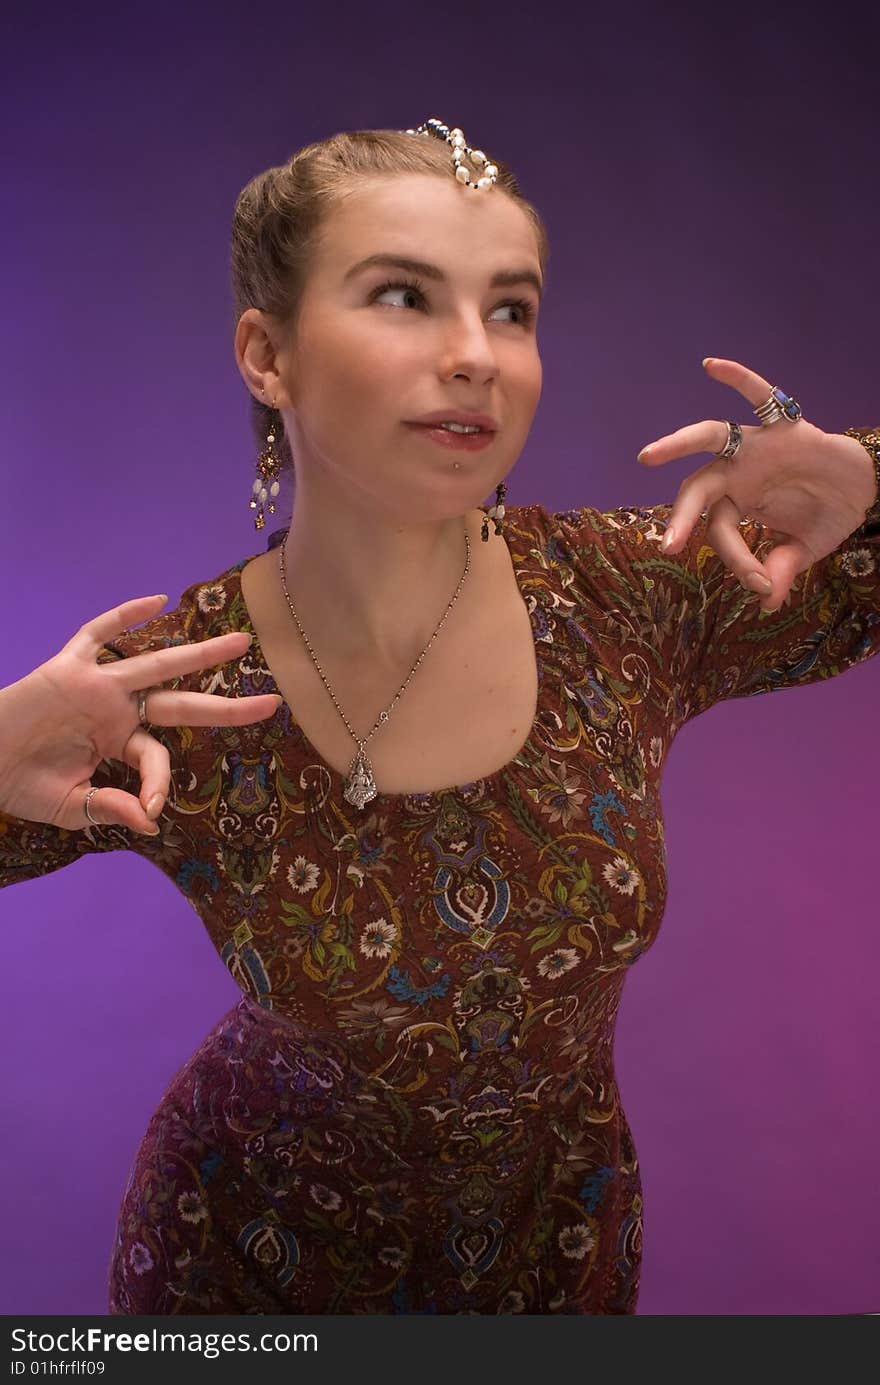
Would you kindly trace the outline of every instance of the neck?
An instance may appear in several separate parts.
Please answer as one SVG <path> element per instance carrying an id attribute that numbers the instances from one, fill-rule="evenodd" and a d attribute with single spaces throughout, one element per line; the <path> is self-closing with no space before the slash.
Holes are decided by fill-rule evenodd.
<path id="1" fill-rule="evenodd" d="M 408 670 L 431 639 L 462 579 L 466 562 L 465 530 L 470 540 L 470 568 L 453 606 L 448 612 L 444 626 L 464 617 L 488 565 L 487 545 L 481 542 L 480 529 L 484 512 L 478 509 L 425 523 L 405 522 L 349 504 L 310 508 L 307 497 L 298 493 L 284 550 L 287 587 L 299 619 L 312 646 L 340 662 L 362 661 L 378 672 Z"/>

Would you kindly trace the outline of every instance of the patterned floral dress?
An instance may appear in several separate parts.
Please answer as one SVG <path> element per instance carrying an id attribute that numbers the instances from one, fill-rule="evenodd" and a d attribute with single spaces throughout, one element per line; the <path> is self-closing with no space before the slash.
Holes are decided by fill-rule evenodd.
<path id="1" fill-rule="evenodd" d="M 659 545 L 672 506 L 551 512 L 538 504 L 508 508 L 504 532 L 533 631 L 540 680 L 536 717 L 522 751 L 488 778 L 425 794 L 380 795 L 359 812 L 344 801 L 341 776 L 321 762 L 285 702 L 272 718 L 242 727 L 152 728 L 171 752 L 172 793 L 154 840 L 115 826 L 68 831 L 0 815 L 0 885 L 44 874 L 94 851 L 135 850 L 169 876 L 197 913 L 242 993 L 172 1080 L 136 1153 L 123 1199 L 109 1271 L 110 1313 L 633 1314 L 638 1292 L 642 1226 L 640 1169 L 612 1066 L 615 1021 L 627 972 L 658 935 L 667 889 L 660 787 L 668 749 L 682 724 L 718 702 L 823 680 L 868 660 L 880 650 L 880 523 L 801 573 L 780 612 L 765 614 L 707 544 L 703 517 L 680 554 L 665 557 Z M 239 584 L 246 559 L 185 591 L 179 604 L 102 649 L 100 662 L 251 627 Z M 257 639 L 239 659 L 176 680 L 173 686 L 235 696 L 276 690 Z M 138 789 L 135 771 L 103 761 L 92 781 Z M 773 544 L 769 531 L 749 518 L 739 528 L 759 557 Z"/>

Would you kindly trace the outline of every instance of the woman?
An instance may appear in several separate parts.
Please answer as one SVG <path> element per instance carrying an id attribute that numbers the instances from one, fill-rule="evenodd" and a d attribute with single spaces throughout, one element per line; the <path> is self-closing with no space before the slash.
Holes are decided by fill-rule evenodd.
<path id="1" fill-rule="evenodd" d="M 504 508 L 504 479 L 524 445 L 542 388 L 536 326 L 548 255 L 544 226 L 510 174 L 435 121 L 415 130 L 338 134 L 259 176 L 240 194 L 233 225 L 236 360 L 252 399 L 262 448 L 250 503 L 258 530 L 296 456 L 294 513 L 261 552 L 189 587 L 171 613 L 160 596 L 129 601 L 85 623 L 58 655 L 0 694 L 0 884 L 57 870 L 87 851 L 137 850 L 166 872 L 194 907 L 244 994 L 174 1078 L 150 1122 L 125 1190 L 110 1271 L 111 1313 L 635 1313 L 642 1209 L 638 1161 L 613 1075 L 613 1031 L 626 971 L 656 938 L 667 893 L 659 780 L 679 726 L 717 701 L 823 680 L 879 651 L 880 437 L 866 430 L 827 435 L 800 417 L 796 402 L 736 361 L 704 363 L 753 405 L 756 427 L 710 420 L 688 426 L 646 448 L 651 464 L 708 450 L 714 458 L 685 481 L 673 506 L 548 512 L 540 503 Z"/>

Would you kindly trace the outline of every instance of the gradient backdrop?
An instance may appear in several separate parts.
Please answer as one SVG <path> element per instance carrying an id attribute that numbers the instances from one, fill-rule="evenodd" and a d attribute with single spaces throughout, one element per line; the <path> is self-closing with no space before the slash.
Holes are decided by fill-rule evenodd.
<path id="1" fill-rule="evenodd" d="M 668 502 L 706 453 L 651 472 L 634 461 L 646 442 L 701 417 L 752 419 L 748 406 L 701 371 L 705 354 L 738 358 L 797 394 L 808 417 L 829 431 L 880 422 L 879 355 L 877 23 L 837 5 L 806 11 L 718 4 L 677 14 L 671 6 L 543 6 L 534 14 L 494 3 L 451 13 L 415 5 L 222 7 L 157 4 L 77 10 L 50 2 L 5 24 L 2 82 L 7 150 L 3 193 L 2 626 L 0 685 L 15 681 L 59 649 L 82 622 L 121 600 L 165 590 L 172 610 L 183 588 L 261 550 L 273 523 L 257 536 L 247 504 L 255 464 L 243 387 L 234 362 L 227 277 L 228 229 L 235 196 L 249 178 L 303 144 L 341 129 L 412 126 L 434 114 L 513 166 L 548 222 L 552 248 L 539 336 L 546 383 L 532 432 L 509 482 L 509 504 L 540 500 L 548 509 Z M 677 739 L 664 779 L 670 891 L 660 939 L 629 977 L 615 1054 L 622 1095 L 641 1158 L 646 1204 L 640 1314 L 824 1314 L 880 1311 L 880 1124 L 877 1081 L 879 662 L 819 685 L 721 704 L 690 724 Z M 131 853 L 92 858 L 0 894 L 3 963 L 2 1313 L 101 1314 L 116 1212 L 134 1152 L 167 1082 L 239 993 L 188 905 L 167 878 Z"/>

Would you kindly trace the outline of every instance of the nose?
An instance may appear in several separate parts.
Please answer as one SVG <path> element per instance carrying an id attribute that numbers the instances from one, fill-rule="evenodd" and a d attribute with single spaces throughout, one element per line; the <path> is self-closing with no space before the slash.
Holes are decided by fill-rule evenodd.
<path id="1" fill-rule="evenodd" d="M 482 320 L 478 316 L 472 317 L 461 318 L 449 334 L 444 352 L 445 374 L 450 376 L 463 375 L 474 381 L 483 383 L 494 379 L 498 373 L 498 366 L 494 350 Z"/>

